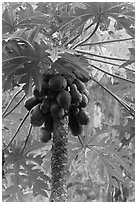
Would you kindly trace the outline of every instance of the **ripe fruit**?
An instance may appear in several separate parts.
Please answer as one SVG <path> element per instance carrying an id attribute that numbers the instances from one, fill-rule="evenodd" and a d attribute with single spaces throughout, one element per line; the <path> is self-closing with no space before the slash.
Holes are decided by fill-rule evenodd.
<path id="1" fill-rule="evenodd" d="M 72 104 L 78 105 L 82 100 L 82 96 L 78 90 L 77 91 L 77 86 L 74 84 L 73 83 L 70 87 L 70 93 L 72 97 Z"/>
<path id="2" fill-rule="evenodd" d="M 40 130 L 40 141 L 44 143 L 46 143 L 50 140 L 52 136 L 51 132 L 48 132 L 43 126 Z"/>
<path id="3" fill-rule="evenodd" d="M 68 107 L 69 105 L 70 107 L 71 101 L 71 97 L 70 93 L 65 90 L 61 91 L 57 96 L 57 101 L 60 106 L 64 108 Z"/>
<path id="4" fill-rule="evenodd" d="M 84 83 L 77 79 L 75 79 L 74 82 L 76 84 L 77 88 L 80 93 L 84 93 L 84 92 L 86 88 Z"/>
<path id="5" fill-rule="evenodd" d="M 84 94 L 82 94 L 82 100 L 79 105 L 80 108 L 82 108 L 86 107 L 88 103 L 88 99 L 86 95 Z"/>
<path id="6" fill-rule="evenodd" d="M 67 84 L 67 82 L 65 78 L 63 76 L 59 75 L 57 75 L 53 76 L 49 81 L 49 85 L 48 83 L 49 86 L 49 89 L 52 91 L 58 92 L 66 88 Z"/>
<path id="7" fill-rule="evenodd" d="M 61 118 L 64 114 L 64 109 L 60 107 L 57 103 L 53 102 L 51 105 L 50 109 L 51 115 L 55 118 L 59 118 L 57 117 Z"/>
<path id="8" fill-rule="evenodd" d="M 24 104 L 24 107 L 29 111 L 35 106 L 39 103 L 40 103 L 40 100 L 37 100 L 34 96 L 30 96 L 32 97 L 27 98 Z"/>
<path id="9" fill-rule="evenodd" d="M 45 129 L 49 132 L 53 132 L 54 130 L 53 118 L 49 115 L 48 119 L 45 123 Z"/>
<path id="10" fill-rule="evenodd" d="M 30 115 L 31 123 L 34 127 L 38 127 L 42 125 L 45 121 L 45 118 L 43 114 L 40 109 L 40 104 L 37 105 L 31 110 Z"/>
<path id="11" fill-rule="evenodd" d="M 77 136 L 81 134 L 82 132 L 82 126 L 78 123 L 77 119 L 74 115 L 70 115 L 69 118 L 69 126 L 71 131 L 74 136 Z"/>
<path id="12" fill-rule="evenodd" d="M 50 102 L 48 98 L 46 97 L 45 97 L 42 102 L 40 106 L 40 110 L 41 110 L 43 114 L 47 114 L 50 110 Z"/>
<path id="13" fill-rule="evenodd" d="M 76 117 L 77 117 L 77 119 L 79 123 L 79 124 L 83 125 L 87 125 L 89 122 L 90 118 L 88 114 L 85 110 L 81 109 L 80 110 Z"/>

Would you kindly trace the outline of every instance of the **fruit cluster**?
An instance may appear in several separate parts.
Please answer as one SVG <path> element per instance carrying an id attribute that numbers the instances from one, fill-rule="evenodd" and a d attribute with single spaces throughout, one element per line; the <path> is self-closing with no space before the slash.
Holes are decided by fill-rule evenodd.
<path id="1" fill-rule="evenodd" d="M 73 78 L 69 76 L 65 76 L 58 74 L 53 75 L 49 74 L 43 74 L 43 79 L 41 93 L 35 87 L 33 90 L 33 96 L 27 98 L 24 105 L 27 110 L 30 111 L 30 118 L 31 124 L 35 127 L 39 127 L 45 125 L 40 129 L 41 139 L 42 142 L 48 142 L 51 138 L 52 134 L 54 130 L 54 119 L 61 119 L 67 113 L 69 117 L 69 127 L 73 135 L 77 136 L 82 133 L 82 126 L 88 124 L 89 120 L 89 115 L 84 109 L 87 105 L 89 101 L 89 93 L 86 88 L 84 83 L 82 81 Z"/>

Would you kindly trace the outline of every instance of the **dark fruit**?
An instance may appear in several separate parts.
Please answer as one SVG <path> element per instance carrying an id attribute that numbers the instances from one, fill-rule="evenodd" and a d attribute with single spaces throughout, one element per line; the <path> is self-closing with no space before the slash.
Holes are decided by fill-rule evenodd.
<path id="1" fill-rule="evenodd" d="M 43 81 L 42 86 L 41 93 L 39 93 L 43 96 L 47 95 L 49 90 L 48 83 L 47 81 Z"/>
<path id="2" fill-rule="evenodd" d="M 46 143 L 50 140 L 52 136 L 51 132 L 49 132 L 43 127 L 41 128 L 40 129 L 40 141 L 44 143 Z"/>
<path id="3" fill-rule="evenodd" d="M 50 74 L 45 74 L 44 72 L 43 76 L 43 80 L 48 82 L 51 78 L 53 76 Z"/>
<path id="4" fill-rule="evenodd" d="M 88 103 L 88 99 L 86 95 L 84 94 L 82 94 L 82 100 L 79 105 L 80 108 L 82 108 L 86 107 Z"/>
<path id="5" fill-rule="evenodd" d="M 55 118 L 61 118 L 64 114 L 64 109 L 60 107 L 57 103 L 52 103 L 50 109 L 51 115 Z"/>
<path id="6" fill-rule="evenodd" d="M 79 111 L 79 108 L 77 106 L 74 105 L 70 106 L 69 111 L 70 116 L 72 113 L 75 117 L 78 113 Z"/>
<path id="7" fill-rule="evenodd" d="M 77 88 L 80 93 L 84 93 L 84 92 L 86 88 L 84 83 L 77 79 L 75 79 L 74 82 L 76 84 Z"/>
<path id="8" fill-rule="evenodd" d="M 68 86 L 69 86 L 74 82 L 74 78 L 73 77 L 69 77 L 68 76 L 67 81 Z"/>
<path id="9" fill-rule="evenodd" d="M 66 108 L 70 106 L 71 102 L 71 97 L 70 93 L 65 90 L 61 91 L 57 96 L 57 102 L 61 107 Z"/>
<path id="10" fill-rule="evenodd" d="M 34 87 L 32 92 L 34 96 L 37 100 L 40 98 L 40 92 L 38 91 L 39 90 Z"/>
<path id="11" fill-rule="evenodd" d="M 78 90 L 77 91 L 77 86 L 74 84 L 73 83 L 70 87 L 70 93 L 72 97 L 72 104 L 78 105 L 82 100 L 82 96 Z"/>
<path id="12" fill-rule="evenodd" d="M 57 94 L 55 93 L 57 92 L 53 92 L 49 90 L 47 96 L 50 100 L 54 100 L 55 99 Z"/>
<path id="13" fill-rule="evenodd" d="M 65 78 L 62 76 L 60 75 L 56 75 L 52 77 L 49 81 L 49 89 L 52 91 L 58 92 L 66 88 L 67 86 L 67 82 Z"/>
<path id="14" fill-rule="evenodd" d="M 31 110 L 30 115 L 31 123 L 34 127 L 38 127 L 42 125 L 45 121 L 45 117 L 41 111 L 40 108 L 40 104 L 37 105 Z"/>
<path id="15" fill-rule="evenodd" d="M 50 110 L 50 102 L 48 98 L 46 97 L 45 97 L 42 102 L 40 106 L 40 110 L 41 110 L 43 114 L 47 114 Z"/>
<path id="16" fill-rule="evenodd" d="M 34 96 L 30 96 L 32 97 L 27 98 L 25 102 L 24 103 L 24 107 L 29 111 L 35 106 L 39 103 L 40 103 L 40 100 L 37 100 Z"/>
<path id="17" fill-rule="evenodd" d="M 89 122 L 90 118 L 88 114 L 85 110 L 81 109 L 80 110 L 76 117 L 77 117 L 77 119 L 79 123 L 79 124 L 83 125 L 87 125 Z"/>
<path id="18" fill-rule="evenodd" d="M 71 131 L 71 133 L 75 136 L 77 136 L 81 134 L 82 132 L 82 127 L 77 120 L 77 118 L 75 116 L 71 115 L 69 117 L 69 127 Z"/>
<path id="19" fill-rule="evenodd" d="M 49 132 L 53 132 L 54 130 L 53 118 L 50 116 L 49 116 L 47 121 L 45 123 L 45 129 Z"/>

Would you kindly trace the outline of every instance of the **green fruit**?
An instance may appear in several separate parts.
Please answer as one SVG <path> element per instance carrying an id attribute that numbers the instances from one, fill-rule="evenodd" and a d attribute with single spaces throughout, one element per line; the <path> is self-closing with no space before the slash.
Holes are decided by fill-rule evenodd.
<path id="1" fill-rule="evenodd" d="M 80 110 L 76 117 L 77 117 L 77 119 L 80 125 L 87 125 L 89 123 L 90 119 L 89 115 L 88 114 L 85 110 L 81 109 Z"/>
<path id="2" fill-rule="evenodd" d="M 53 118 L 50 116 L 49 116 L 47 121 L 45 123 L 45 129 L 49 132 L 53 132 L 54 130 Z"/>
<path id="3" fill-rule="evenodd" d="M 90 100 L 90 94 L 88 90 L 86 88 L 84 92 L 84 94 L 87 96 L 88 100 L 88 104 Z"/>
<path id="4" fill-rule="evenodd" d="M 68 86 L 69 86 L 74 82 L 74 78 L 73 77 L 69 77 L 68 76 L 67 81 Z"/>
<path id="5" fill-rule="evenodd" d="M 34 87 L 32 91 L 33 94 L 36 99 L 38 100 L 40 97 L 41 96 L 39 91 L 37 91 L 39 90 Z"/>
<path id="6" fill-rule="evenodd" d="M 42 102 L 40 106 L 40 110 L 41 110 L 43 114 L 47 114 L 50 110 L 50 102 L 48 98 L 46 97 L 45 97 Z"/>
<path id="7" fill-rule="evenodd" d="M 47 96 L 50 100 L 54 100 L 56 97 L 57 93 L 49 90 Z"/>
<path id="8" fill-rule="evenodd" d="M 48 82 L 51 78 L 53 76 L 50 74 L 45 74 L 44 72 L 43 76 L 43 80 Z"/>
<path id="9" fill-rule="evenodd" d="M 57 102 L 62 108 L 66 108 L 70 106 L 71 102 L 71 97 L 70 93 L 65 90 L 61 91 L 57 96 Z"/>
<path id="10" fill-rule="evenodd" d="M 39 103 L 40 103 L 40 100 L 37 100 L 34 96 L 30 96 L 32 97 L 27 98 L 25 102 L 24 103 L 24 107 L 29 111 L 35 106 Z"/>
<path id="11" fill-rule="evenodd" d="M 80 93 L 84 93 L 84 92 L 86 88 L 84 83 L 77 79 L 75 79 L 74 82 L 76 84 L 77 88 Z"/>
<path id="12" fill-rule="evenodd" d="M 86 95 L 84 94 L 82 94 L 82 100 L 79 104 L 79 107 L 82 108 L 86 107 L 88 103 L 88 99 Z"/>
<path id="13" fill-rule="evenodd" d="M 70 106 L 69 111 L 70 116 L 72 113 L 75 117 L 78 113 L 79 111 L 79 108 L 77 106 L 74 105 Z"/>
<path id="14" fill-rule="evenodd" d="M 40 93 L 42 96 L 46 96 L 47 95 L 49 90 L 48 83 L 47 81 L 43 81 L 42 84 L 42 88 Z"/>
<path id="15" fill-rule="evenodd" d="M 77 86 L 74 84 L 73 83 L 70 87 L 70 93 L 72 97 L 72 104 L 75 104 L 77 106 L 82 100 L 82 96 L 78 90 L 77 91 Z"/>
<path id="16" fill-rule="evenodd" d="M 51 104 L 50 110 L 51 114 L 53 117 L 54 118 L 59 118 L 63 117 L 64 113 L 64 109 L 58 105 L 58 104 L 54 102 L 54 103 Z"/>
<path id="17" fill-rule="evenodd" d="M 67 82 L 65 78 L 62 76 L 60 75 L 56 75 L 52 77 L 49 81 L 49 89 L 52 91 L 58 92 L 66 88 L 67 86 Z"/>
<path id="18" fill-rule="evenodd" d="M 69 127 L 71 131 L 71 133 L 75 136 L 77 136 L 81 134 L 82 132 L 82 127 L 78 122 L 76 117 L 72 115 L 70 115 L 69 118 Z"/>
<path id="19" fill-rule="evenodd" d="M 41 111 L 40 108 L 40 104 L 37 105 L 31 110 L 30 115 L 30 120 L 31 124 L 35 127 L 39 127 L 40 126 L 44 123 L 46 118 L 45 117 Z"/>
<path id="20" fill-rule="evenodd" d="M 51 132 L 48 132 L 43 126 L 40 130 L 40 141 L 44 143 L 46 143 L 50 140 L 52 136 Z"/>

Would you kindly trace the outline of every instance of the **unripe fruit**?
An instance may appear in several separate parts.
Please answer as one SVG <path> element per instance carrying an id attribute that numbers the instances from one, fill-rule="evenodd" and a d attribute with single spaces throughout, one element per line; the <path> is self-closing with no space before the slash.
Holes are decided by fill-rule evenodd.
<path id="1" fill-rule="evenodd" d="M 70 106 L 69 110 L 69 114 L 72 115 L 72 113 L 75 117 L 78 113 L 79 111 L 79 108 L 77 106 L 73 105 L 71 106 Z"/>
<path id="2" fill-rule="evenodd" d="M 42 96 L 46 96 L 47 95 L 49 90 L 48 83 L 47 81 L 43 81 L 42 84 L 42 88 L 40 93 Z"/>
<path id="3" fill-rule="evenodd" d="M 49 90 L 47 96 L 50 100 L 54 100 L 56 97 L 57 93 L 55 92 L 53 92 Z"/>
<path id="4" fill-rule="evenodd" d="M 61 91 L 57 96 L 57 102 L 62 108 L 66 108 L 70 106 L 71 102 L 71 97 L 70 93 L 65 90 Z"/>
<path id="5" fill-rule="evenodd" d="M 50 109 L 51 115 L 55 118 L 59 118 L 63 117 L 64 113 L 64 109 L 60 107 L 57 103 L 52 103 Z"/>
<path id="6" fill-rule="evenodd" d="M 75 79 L 74 82 L 76 84 L 77 88 L 80 93 L 84 93 L 84 92 L 86 88 L 84 83 L 77 79 Z"/>
<path id="7" fill-rule="evenodd" d="M 52 76 L 53 75 L 44 73 L 43 76 L 43 80 L 48 82 L 51 78 Z"/>
<path id="8" fill-rule="evenodd" d="M 30 113 L 30 117 L 31 121 L 30 120 L 31 124 L 35 127 L 38 127 L 42 125 L 45 121 L 45 118 L 43 114 L 40 109 L 40 104 L 37 105 L 32 109 Z"/>
<path id="9" fill-rule="evenodd" d="M 69 86 L 74 82 L 74 78 L 73 77 L 69 77 L 68 76 L 67 81 L 68 86 Z"/>
<path id="10" fill-rule="evenodd" d="M 40 110 L 41 110 L 43 114 L 47 114 L 50 110 L 50 102 L 48 98 L 46 97 L 45 97 L 42 102 L 40 106 Z"/>
<path id="11" fill-rule="evenodd" d="M 49 116 L 47 121 L 45 123 L 45 129 L 49 132 L 53 132 L 54 130 L 53 118 L 50 116 Z"/>
<path id="12" fill-rule="evenodd" d="M 77 91 L 77 86 L 74 84 L 73 83 L 70 87 L 70 93 L 72 97 L 72 104 L 78 105 L 82 100 L 82 96 L 78 90 Z"/>
<path id="13" fill-rule="evenodd" d="M 51 139 L 52 135 L 51 133 L 47 131 L 43 126 L 41 129 L 40 127 L 40 141 L 44 143 L 46 143 Z"/>
<path id="14" fill-rule="evenodd" d="M 41 96 L 39 91 L 34 87 L 32 91 L 32 93 L 37 100 L 41 97 L 39 96 Z"/>
<path id="15" fill-rule="evenodd" d="M 30 96 L 32 97 L 27 98 L 25 102 L 24 103 L 24 107 L 29 111 L 35 106 L 39 103 L 40 103 L 40 100 L 37 100 L 34 96 Z"/>
<path id="16" fill-rule="evenodd" d="M 82 100 L 79 104 L 79 108 L 83 108 L 87 106 L 88 102 L 88 99 L 86 95 L 84 94 L 82 94 Z"/>
<path id="17" fill-rule="evenodd" d="M 49 81 L 49 89 L 52 91 L 58 92 L 66 88 L 67 86 L 67 82 L 65 78 L 62 76 L 60 75 L 56 75 L 52 77 Z"/>
<path id="18" fill-rule="evenodd" d="M 82 109 L 81 109 L 77 115 L 78 116 L 76 116 L 79 123 L 79 124 L 83 125 L 87 125 L 89 123 L 90 119 L 90 118 L 87 112 Z"/>
<path id="19" fill-rule="evenodd" d="M 78 122 L 76 117 L 72 115 L 70 115 L 69 118 L 69 125 L 72 135 L 77 136 L 81 134 L 82 132 L 82 127 Z"/>
<path id="20" fill-rule="evenodd" d="M 88 90 L 86 88 L 84 92 L 84 94 L 87 96 L 88 100 L 88 104 L 90 100 L 90 94 Z"/>

